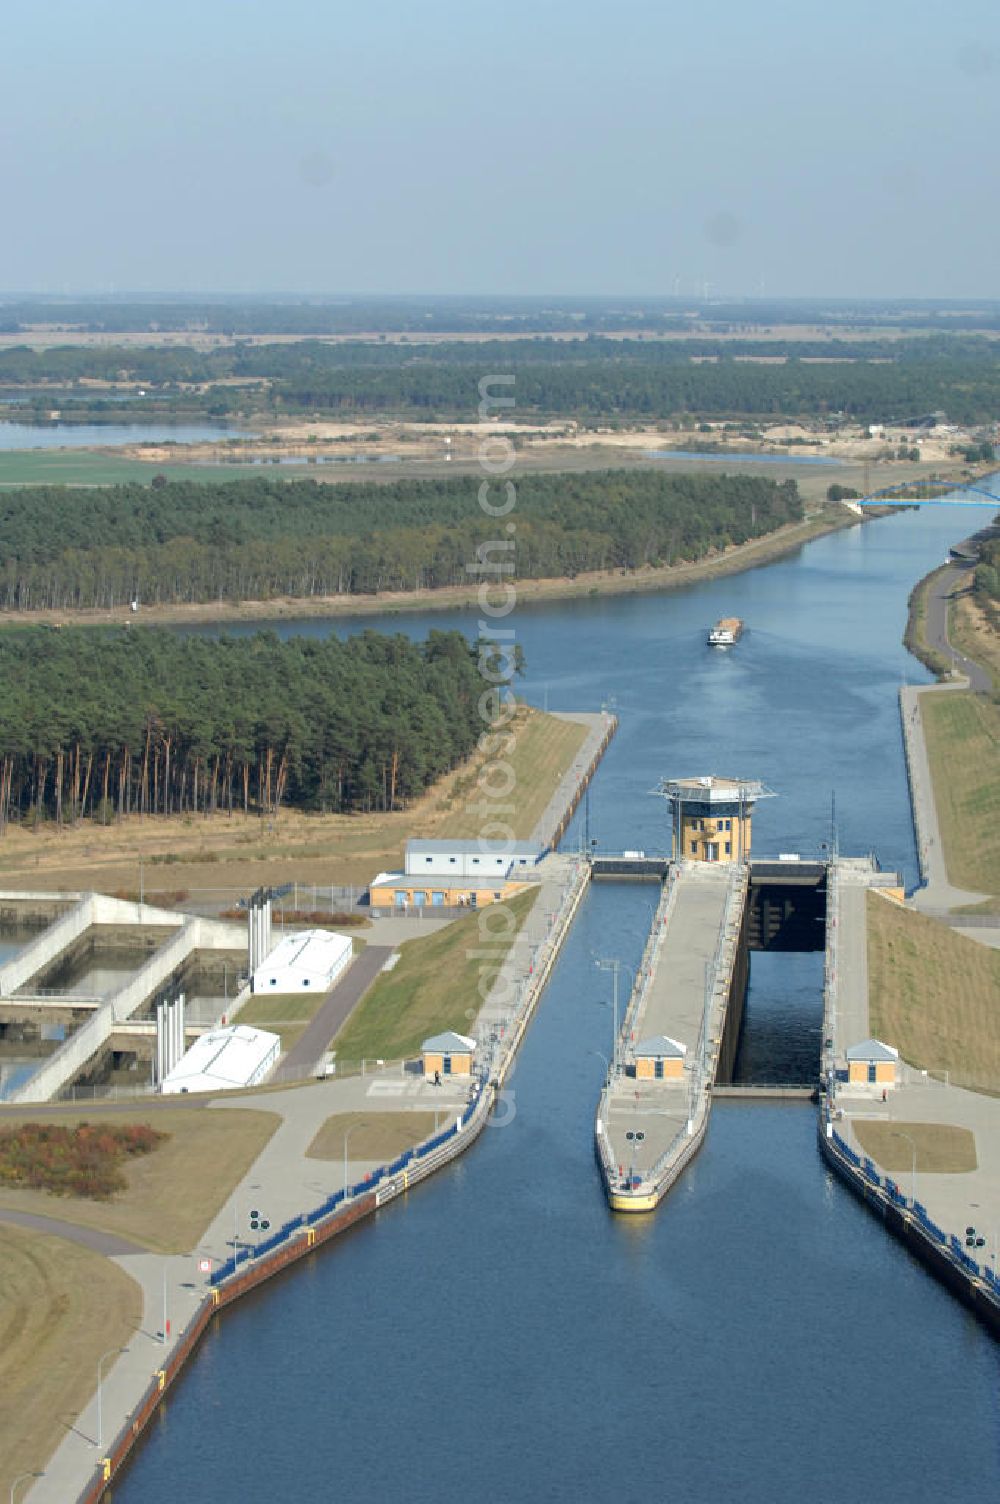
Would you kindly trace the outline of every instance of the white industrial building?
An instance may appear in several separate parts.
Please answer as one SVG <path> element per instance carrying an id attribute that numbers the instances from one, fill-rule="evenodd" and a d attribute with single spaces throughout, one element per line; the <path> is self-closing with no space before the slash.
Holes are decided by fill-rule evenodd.
<path id="1" fill-rule="evenodd" d="M 424 840 L 414 839 L 406 843 L 403 875 L 410 877 L 508 878 L 520 867 L 532 867 L 537 864 L 540 854 L 539 847 L 525 843 L 492 843 L 475 840 Z"/>
<path id="2" fill-rule="evenodd" d="M 276 1034 L 245 1025 L 235 1025 L 222 1029 L 214 1030 L 201 1036 L 163 1080 L 160 1088 L 163 1094 L 201 1093 L 250 1087 L 261 1083 L 274 1067 L 280 1052 L 280 1037 Z"/>
<path id="3" fill-rule="evenodd" d="M 349 965 L 353 955 L 353 945 L 349 936 L 318 929 L 298 932 L 285 936 L 256 969 L 252 976 L 251 987 L 255 995 L 268 992 L 278 994 L 328 991 Z"/>

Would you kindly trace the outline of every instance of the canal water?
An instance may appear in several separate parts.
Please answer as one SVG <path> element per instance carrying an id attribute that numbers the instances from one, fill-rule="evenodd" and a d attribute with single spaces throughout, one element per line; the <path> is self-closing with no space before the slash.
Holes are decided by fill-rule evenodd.
<path id="1" fill-rule="evenodd" d="M 270 1501 L 288 1492 L 354 1503 L 518 1498 L 557 1501 L 798 1501 L 815 1491 L 918 1503 L 1000 1491 L 1000 1352 L 989 1336 L 826 1171 L 815 1146 L 815 1109 L 800 1105 L 717 1103 L 705 1147 L 655 1216 L 625 1220 L 608 1215 L 592 1151 L 593 1115 L 609 1045 L 608 977 L 593 962 L 610 953 L 633 965 L 642 951 L 652 889 L 607 885 L 590 890 L 511 1077 L 513 1115 L 448 1170 L 296 1272 L 226 1313 L 208 1337 L 114 1497 L 116 1504 L 165 1504 L 178 1498 Z M 664 847 L 665 812 L 651 791 L 659 777 L 714 772 L 762 778 L 777 794 L 759 807 L 754 850 L 815 852 L 831 840 L 833 795 L 841 850 L 868 851 L 917 879 L 895 699 L 901 677 L 927 677 L 900 646 L 909 587 L 985 514 L 929 507 L 827 538 L 770 567 L 663 596 L 590 599 L 520 610 L 510 619 L 528 656 L 528 698 L 567 711 L 613 701 L 622 723 L 590 795 L 590 832 L 607 849 Z M 755 1080 L 808 1070 L 818 1032 L 818 981 L 812 957 L 754 957 L 745 1046 Z M 312 632 L 475 625 L 465 612 L 310 625 Z M 744 616 L 749 630 L 734 652 L 709 652 L 704 629 L 721 614 Z M 585 832 L 585 807 L 567 834 L 571 845 Z"/>
<path id="2" fill-rule="evenodd" d="M 247 437 L 241 431 L 224 424 L 199 422 L 184 424 L 154 423 L 111 423 L 107 424 L 59 423 L 40 425 L 0 420 L 0 450 L 75 448 L 94 446 L 115 447 L 137 444 L 187 444 L 218 441 L 233 437 Z"/>

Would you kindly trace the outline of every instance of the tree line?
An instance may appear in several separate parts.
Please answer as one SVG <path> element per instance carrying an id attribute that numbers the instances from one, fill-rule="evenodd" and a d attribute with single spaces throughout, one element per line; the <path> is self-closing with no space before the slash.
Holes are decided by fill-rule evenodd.
<path id="1" fill-rule="evenodd" d="M 0 827 L 13 820 L 108 821 L 126 815 L 270 811 L 283 804 L 332 812 L 397 809 L 470 754 L 484 728 L 479 702 L 483 689 L 479 649 L 457 632 L 432 631 L 424 643 L 367 632 L 346 640 L 280 639 L 273 633 L 212 638 L 136 628 L 66 629 L 31 627 L 0 632 Z"/>
<path id="2" fill-rule="evenodd" d="M 17 348 L 0 351 L 0 383 L 22 390 L 63 383 L 73 389 L 59 404 L 68 413 L 135 418 L 166 410 L 210 415 L 299 413 L 357 418 L 396 415 L 418 420 L 469 415 L 477 403 L 475 379 L 482 371 L 515 372 L 520 417 L 651 421 L 677 416 L 756 417 L 843 415 L 856 420 L 911 419 L 940 409 L 963 424 L 992 421 L 1000 402 L 1000 376 L 991 339 L 931 334 L 902 341 L 873 338 L 853 343 L 827 338 L 804 342 L 762 341 L 753 337 L 725 342 L 708 337 L 671 341 L 616 339 L 596 333 L 574 342 L 547 337 L 468 343 L 350 342 L 334 344 L 318 339 L 286 344 L 239 344 L 206 351 L 189 348 Z M 119 403 L 72 386 L 83 379 L 148 384 L 151 394 Z M 52 391 L 34 391 L 37 413 L 53 405 Z"/>
<path id="3" fill-rule="evenodd" d="M 974 576 L 974 592 L 994 629 L 1000 630 L 1000 515 L 994 521 L 992 534 L 987 536 L 980 542 L 979 557 Z"/>
<path id="4" fill-rule="evenodd" d="M 24 488 L 0 494 L 0 604 L 13 610 L 115 608 L 130 602 L 157 604 L 363 594 L 470 584 L 483 549 L 500 536 L 506 573 L 525 578 L 571 577 L 587 571 L 628 570 L 693 561 L 801 518 L 803 509 L 795 483 L 747 475 L 671 475 L 651 467 L 644 470 L 525 475 L 518 483 L 514 538 L 480 508 L 475 483 L 464 478 L 328 485 L 263 476 L 217 483 L 186 481 L 92 489 Z"/>

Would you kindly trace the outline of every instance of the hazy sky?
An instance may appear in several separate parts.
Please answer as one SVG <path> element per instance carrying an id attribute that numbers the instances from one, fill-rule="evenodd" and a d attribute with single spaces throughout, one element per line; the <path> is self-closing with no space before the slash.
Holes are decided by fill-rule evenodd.
<path id="1" fill-rule="evenodd" d="M 508 0 L 493 6 L 470 0 L 283 0 L 45 0 L 8 7 L 0 50 L 0 288 L 48 291 L 155 289 L 261 291 L 688 293 L 708 282 L 716 293 L 1000 297 L 997 170 L 1000 111 L 1000 8 L 995 0 L 954 0 L 948 7 L 914 0 L 717 0 L 713 5 L 647 0 Z"/>

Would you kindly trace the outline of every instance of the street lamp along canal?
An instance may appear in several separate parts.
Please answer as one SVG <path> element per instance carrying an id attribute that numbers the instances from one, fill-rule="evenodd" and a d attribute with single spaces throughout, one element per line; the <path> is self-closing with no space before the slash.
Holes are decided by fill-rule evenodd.
<path id="1" fill-rule="evenodd" d="M 40 1471 L 27 1471 L 21 1473 L 15 1477 L 10 1488 L 10 1504 L 15 1504 L 15 1493 L 19 1484 L 24 1481 L 30 1479 L 37 1479 L 43 1477 L 44 1473 Z"/>
<path id="2" fill-rule="evenodd" d="M 913 1137 L 900 1128 L 893 1127 L 890 1136 L 900 1137 L 906 1139 L 911 1147 L 912 1162 L 911 1167 L 911 1205 L 915 1207 L 917 1200 L 917 1149 Z"/>
<path id="3" fill-rule="evenodd" d="M 612 1058 L 614 1069 L 614 1075 L 618 1076 L 619 1066 L 619 1030 L 618 1026 L 619 1006 L 619 975 L 623 969 L 632 974 L 632 969 L 624 965 L 618 957 L 608 958 L 597 957 L 594 962 L 595 967 L 600 970 L 611 972 L 613 979 L 612 1005 L 613 1009 L 613 1039 Z"/>
<path id="4" fill-rule="evenodd" d="M 346 1197 L 348 1186 L 348 1142 L 351 1135 L 356 1129 L 369 1126 L 367 1122 L 362 1121 L 350 1125 L 345 1132 L 343 1141 L 344 1155 L 344 1171 L 343 1190 Z"/>
<path id="5" fill-rule="evenodd" d="M 97 1368 L 97 1434 L 96 1445 L 99 1449 L 103 1444 L 103 1417 L 102 1410 L 103 1364 L 111 1356 L 124 1354 L 130 1350 L 126 1347 L 118 1347 L 108 1350 L 99 1357 Z"/>

